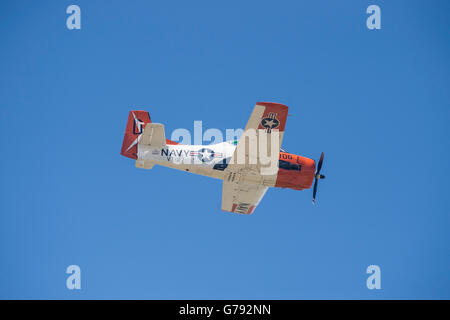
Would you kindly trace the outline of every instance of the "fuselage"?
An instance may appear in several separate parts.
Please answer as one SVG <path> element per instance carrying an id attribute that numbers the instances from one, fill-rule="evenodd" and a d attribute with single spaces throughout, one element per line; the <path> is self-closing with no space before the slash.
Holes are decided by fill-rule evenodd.
<path id="1" fill-rule="evenodd" d="M 147 167 L 151 167 L 155 164 L 223 180 L 237 179 L 253 183 L 262 184 L 271 187 L 291 188 L 297 190 L 309 189 L 313 183 L 316 166 L 314 160 L 297 155 L 285 152 L 279 152 L 278 169 L 276 177 L 269 178 L 265 179 L 264 176 L 231 171 L 228 167 L 231 159 L 236 148 L 237 141 L 227 141 L 222 143 L 207 145 L 194 145 L 168 144 L 161 148 L 156 148 L 148 146 L 143 146 L 138 149 L 136 165 L 143 168 Z"/>

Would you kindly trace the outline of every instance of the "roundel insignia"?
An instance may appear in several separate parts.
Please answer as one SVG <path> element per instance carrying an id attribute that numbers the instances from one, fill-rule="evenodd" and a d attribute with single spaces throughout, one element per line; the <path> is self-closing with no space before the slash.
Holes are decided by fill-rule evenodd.
<path id="1" fill-rule="evenodd" d="M 213 160 L 215 154 L 214 151 L 208 148 L 203 148 L 198 151 L 198 158 L 203 162 L 209 162 L 212 160 Z"/>
<path id="2" fill-rule="evenodd" d="M 273 129 L 277 128 L 280 124 L 280 122 L 276 117 L 277 114 L 275 113 L 270 113 L 268 116 L 268 117 L 263 118 L 261 122 L 261 126 L 266 129 L 267 132 L 269 132 Z"/>

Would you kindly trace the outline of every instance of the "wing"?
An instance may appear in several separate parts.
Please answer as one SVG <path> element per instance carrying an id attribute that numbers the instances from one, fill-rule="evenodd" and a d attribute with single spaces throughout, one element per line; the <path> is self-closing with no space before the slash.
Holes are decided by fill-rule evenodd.
<path id="1" fill-rule="evenodd" d="M 266 132 L 267 154 L 271 155 L 272 149 L 276 156 L 278 162 L 278 156 L 284 134 L 288 111 L 288 107 L 282 104 L 266 102 L 257 102 L 248 121 L 243 134 L 236 147 L 229 170 L 235 171 L 244 168 L 255 172 L 260 170 L 264 163 L 260 156 L 261 152 L 257 152 L 256 146 L 260 147 L 261 132 Z M 272 137 L 275 132 L 278 134 L 278 142 L 276 136 Z M 273 145 L 277 140 L 278 146 Z M 248 143 L 253 141 L 253 143 Z M 254 146 L 252 150 L 252 145 Z"/>
<path id="2" fill-rule="evenodd" d="M 284 132 L 285 128 L 288 111 L 288 106 L 279 103 L 263 102 L 257 102 L 254 108 L 249 120 L 246 125 L 245 130 L 247 130 L 251 128 L 256 129 L 265 129 L 269 131 L 269 133 L 271 129 L 277 129 L 281 132 Z M 273 124 L 269 121 L 273 119 L 274 120 Z"/>
<path id="3" fill-rule="evenodd" d="M 268 187 L 261 185 L 246 183 L 236 183 L 224 181 L 223 183 L 222 200 L 222 210 L 236 213 L 245 214 L 252 214 L 254 210 L 259 203 L 266 192 Z"/>

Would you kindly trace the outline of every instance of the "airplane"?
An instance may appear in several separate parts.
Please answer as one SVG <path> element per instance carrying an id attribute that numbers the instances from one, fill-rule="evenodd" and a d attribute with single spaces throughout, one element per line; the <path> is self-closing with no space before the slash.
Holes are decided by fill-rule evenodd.
<path id="1" fill-rule="evenodd" d="M 320 173 L 324 157 L 323 151 L 316 168 L 315 161 L 306 157 L 289 153 L 280 148 L 285 129 L 288 112 L 288 107 L 280 103 L 264 102 L 257 102 L 247 123 L 243 133 L 255 130 L 257 139 L 262 139 L 264 133 L 269 145 L 267 150 L 271 150 L 271 143 L 277 147 L 275 156 L 278 161 L 275 172 L 268 174 L 261 174 L 262 162 L 259 155 L 252 155 L 245 139 L 234 140 L 208 145 L 185 145 L 166 139 L 164 125 L 159 123 L 153 123 L 147 111 L 130 111 L 127 123 L 121 151 L 121 155 L 135 160 L 136 168 L 152 169 L 155 165 L 159 165 L 205 176 L 216 178 L 223 181 L 222 194 L 222 210 L 240 214 L 252 214 L 265 194 L 269 187 L 289 188 L 296 190 L 302 190 L 309 189 L 314 181 L 312 202 L 315 204 L 318 182 L 326 177 Z M 242 162 L 236 161 L 238 152 L 245 155 Z"/>

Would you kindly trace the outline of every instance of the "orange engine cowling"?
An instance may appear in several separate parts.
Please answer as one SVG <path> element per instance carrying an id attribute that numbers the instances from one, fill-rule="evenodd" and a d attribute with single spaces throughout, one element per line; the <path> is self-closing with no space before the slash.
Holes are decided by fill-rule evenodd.
<path id="1" fill-rule="evenodd" d="M 314 160 L 304 157 L 284 152 L 280 152 L 279 157 L 279 167 L 278 174 L 276 182 L 275 187 L 288 188 L 298 190 L 302 190 L 307 189 L 311 187 L 314 180 L 316 165 Z"/>

